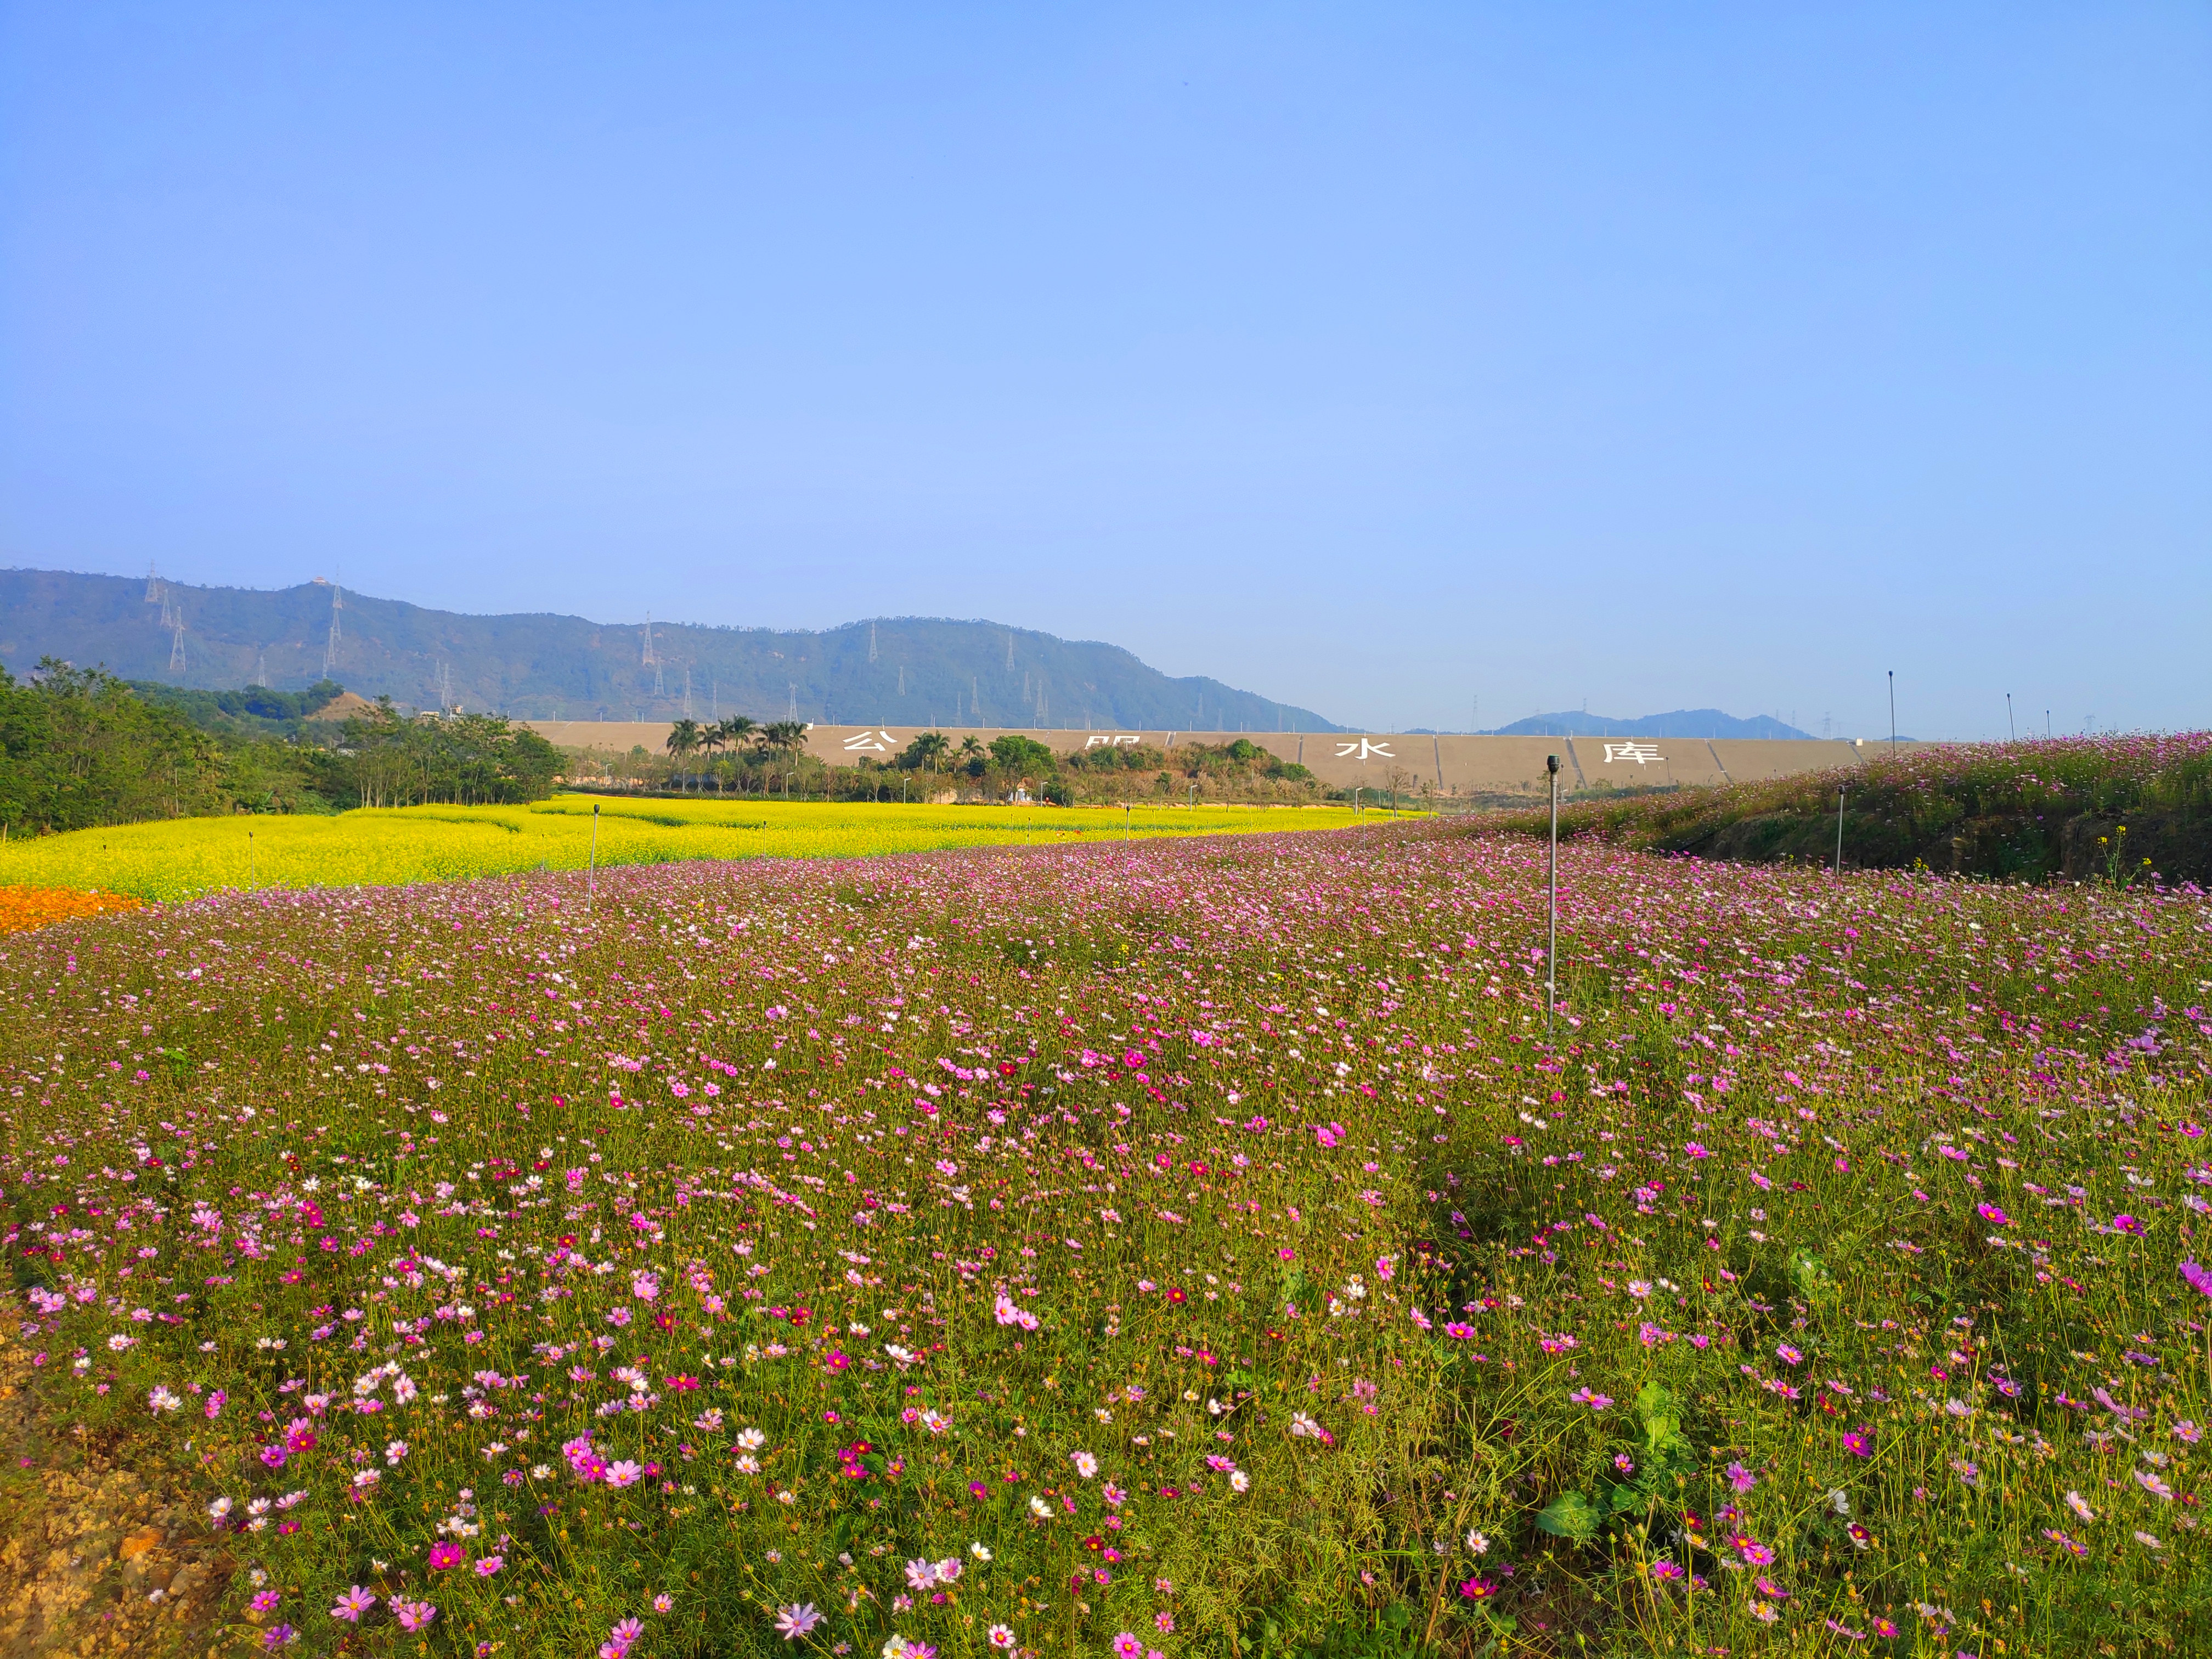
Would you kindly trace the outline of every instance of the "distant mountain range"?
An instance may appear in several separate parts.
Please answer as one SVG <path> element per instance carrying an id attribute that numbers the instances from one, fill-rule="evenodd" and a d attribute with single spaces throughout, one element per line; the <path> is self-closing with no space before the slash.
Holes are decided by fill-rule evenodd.
<path id="1" fill-rule="evenodd" d="M 134 678 L 185 688 L 303 690 L 326 677 L 371 698 L 387 694 L 401 705 L 489 710 L 520 719 L 655 720 L 735 714 L 831 723 L 1326 732 L 1344 730 L 1317 714 L 1200 677 L 1170 678 L 1121 648 L 985 622 L 905 617 L 857 622 L 817 633 L 637 622 L 609 624 L 550 613 L 474 617 L 340 591 L 321 580 L 277 591 L 190 586 L 161 579 L 0 569 L 0 662 L 19 676 L 47 654 Z"/>
<path id="2" fill-rule="evenodd" d="M 1490 735 L 1620 737 L 1672 738 L 1808 738 L 1810 734 L 1767 715 L 1742 719 L 1711 708 L 1678 711 L 1631 719 L 1591 714 L 1579 710 L 1534 715 L 1498 728 Z"/>

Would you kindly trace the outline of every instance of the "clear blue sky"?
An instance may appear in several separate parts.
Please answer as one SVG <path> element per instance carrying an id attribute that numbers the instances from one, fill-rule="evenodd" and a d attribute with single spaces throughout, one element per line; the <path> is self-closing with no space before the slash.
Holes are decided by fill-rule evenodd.
<path id="1" fill-rule="evenodd" d="M 0 4 L 0 562 L 271 586 L 336 570 L 368 592 L 457 608 L 817 626 L 878 613 L 977 616 L 1126 644 L 1170 672 L 1206 672 L 1353 723 L 1462 726 L 1579 704 L 1622 715 L 1701 704 L 1884 732 L 1884 670 L 1898 670 L 1904 728 L 1926 735 L 2002 735 L 2004 692 L 2059 728 L 2212 723 L 2212 10 L 2201 4 L 959 6 L 100 4 Z"/>

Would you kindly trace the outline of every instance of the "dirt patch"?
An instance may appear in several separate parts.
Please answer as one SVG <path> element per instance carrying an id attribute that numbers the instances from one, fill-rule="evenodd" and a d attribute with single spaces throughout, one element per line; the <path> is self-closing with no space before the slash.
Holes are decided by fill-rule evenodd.
<path id="1" fill-rule="evenodd" d="M 42 1420 L 32 1387 L 35 1345 L 22 1340 L 12 1298 L 0 1297 L 0 1445 L 6 1449 L 0 1489 L 0 1659 L 46 1659 L 46 1656 L 132 1656 L 134 1659 L 167 1659 L 237 1650 L 223 1632 L 219 1608 L 237 1568 L 182 1480 L 160 1470 L 137 1470 L 61 1424 Z"/>

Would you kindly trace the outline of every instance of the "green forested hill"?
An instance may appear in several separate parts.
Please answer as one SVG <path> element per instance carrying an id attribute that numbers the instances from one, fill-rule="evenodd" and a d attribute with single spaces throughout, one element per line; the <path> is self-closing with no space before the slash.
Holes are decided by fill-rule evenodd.
<path id="1" fill-rule="evenodd" d="M 21 673 L 47 654 L 133 679 L 208 689 L 235 689 L 263 678 L 276 690 L 302 690 L 326 676 L 363 695 L 422 708 L 450 702 L 524 719 L 672 719 L 684 713 L 687 669 L 692 713 L 860 723 L 1328 731 L 1340 729 L 1317 714 L 1202 678 L 1170 678 L 1121 648 L 981 622 L 893 617 L 814 632 L 653 624 L 654 663 L 647 662 L 642 621 L 606 624 L 561 615 L 467 616 L 344 592 L 335 650 L 329 649 L 334 588 L 319 581 L 276 591 L 197 587 L 115 577 L 21 569 L 0 571 L 0 661 Z"/>

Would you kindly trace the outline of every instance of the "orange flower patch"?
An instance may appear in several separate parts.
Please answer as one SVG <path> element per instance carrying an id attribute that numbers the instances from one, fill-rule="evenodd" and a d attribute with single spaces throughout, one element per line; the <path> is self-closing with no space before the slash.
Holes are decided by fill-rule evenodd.
<path id="1" fill-rule="evenodd" d="M 141 900 L 128 895 L 95 890 L 22 886 L 0 886 L 0 934 L 42 927 L 64 921 L 113 910 L 140 908 Z"/>

